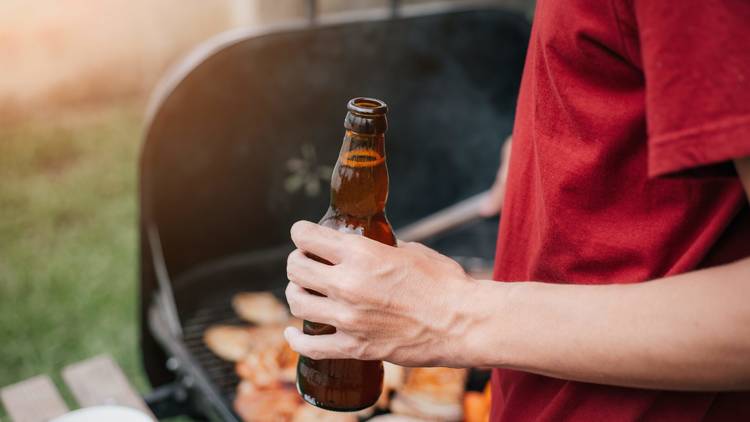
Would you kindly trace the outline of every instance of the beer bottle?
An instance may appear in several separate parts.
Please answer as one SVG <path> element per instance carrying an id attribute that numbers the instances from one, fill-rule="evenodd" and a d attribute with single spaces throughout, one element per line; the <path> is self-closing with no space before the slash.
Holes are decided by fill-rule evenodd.
<path id="1" fill-rule="evenodd" d="M 341 150 L 332 175 L 330 206 L 319 224 L 341 231 L 358 234 L 395 247 L 396 239 L 385 214 L 385 208 L 388 192 L 388 174 L 385 160 L 384 135 L 387 128 L 387 105 L 382 101 L 370 98 L 356 98 L 349 101 L 347 114 L 344 123 L 345 133 Z M 297 370 L 297 387 L 304 400 L 321 408 L 338 411 L 356 411 L 373 405 L 381 394 L 383 379 L 383 366 L 381 361 L 362 361 L 350 359 L 315 360 L 301 355 Z M 315 335 L 332 334 L 336 331 L 335 327 L 304 320 L 303 330 L 305 334 Z M 319 258 L 312 256 L 317 261 L 331 264 Z"/>

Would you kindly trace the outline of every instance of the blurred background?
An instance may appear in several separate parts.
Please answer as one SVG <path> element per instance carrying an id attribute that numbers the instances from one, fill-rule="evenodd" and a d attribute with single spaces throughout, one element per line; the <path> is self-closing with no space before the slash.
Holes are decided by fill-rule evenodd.
<path id="1" fill-rule="evenodd" d="M 101 353 L 111 353 L 138 389 L 148 390 L 137 349 L 137 165 L 147 100 L 159 77 L 197 44 L 217 34 L 235 28 L 261 26 L 306 18 L 307 8 L 304 0 L 39 0 L 1 0 L 0 5 L 0 340 L 0 387 L 45 372 L 61 385 L 58 373 L 62 366 Z M 324 16 L 386 5 L 380 0 L 320 0 L 319 11 Z M 529 0 L 497 0 L 530 16 L 534 5 Z M 431 3 L 427 1 L 404 1 L 408 3 Z"/>

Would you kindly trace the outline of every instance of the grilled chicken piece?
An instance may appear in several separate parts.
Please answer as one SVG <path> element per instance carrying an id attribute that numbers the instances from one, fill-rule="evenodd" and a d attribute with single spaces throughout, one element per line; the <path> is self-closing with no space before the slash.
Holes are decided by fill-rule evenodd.
<path id="1" fill-rule="evenodd" d="M 293 417 L 292 422 L 358 422 L 357 414 L 349 413 L 333 412 L 318 408 L 309 404 L 305 403 L 298 408 Z"/>
<path id="2" fill-rule="evenodd" d="M 234 402 L 234 408 L 243 421 L 252 422 L 284 422 L 291 421 L 294 415 L 302 402 L 297 392 L 291 389 L 279 388 L 260 390 L 246 385 L 244 389 L 241 384 L 236 398 Z"/>
<path id="3" fill-rule="evenodd" d="M 466 369 L 440 368 L 412 368 L 408 372 L 404 386 L 397 393 L 391 404 L 391 409 L 394 413 L 436 421 L 456 421 L 461 420 L 463 416 L 462 401 L 467 373 Z"/>
<path id="4" fill-rule="evenodd" d="M 290 316 L 286 306 L 283 304 L 270 293 L 266 292 L 247 292 L 236 294 L 232 299 L 232 306 L 236 313 L 242 318 L 247 321 L 258 325 L 281 324 L 289 320 Z"/>
<path id="5" fill-rule="evenodd" d="M 426 420 L 408 416 L 395 414 L 386 414 L 380 415 L 369 419 L 369 422 L 423 422 Z"/>
<path id="6" fill-rule="evenodd" d="M 241 378 L 252 382 L 261 387 L 275 382 L 294 383 L 296 376 L 296 368 L 299 355 L 291 349 L 283 336 L 283 331 L 286 326 L 274 325 L 272 326 L 255 327 L 247 329 L 254 338 L 256 343 L 236 364 L 236 371 Z M 293 319 L 287 324 L 301 328 L 302 320 Z"/>
<path id="7" fill-rule="evenodd" d="M 205 344 L 211 351 L 224 360 L 232 361 L 236 361 L 244 357 L 253 347 L 256 341 L 252 333 L 245 327 L 225 325 L 216 325 L 208 328 L 204 333 L 203 339 Z"/>
<path id="8" fill-rule="evenodd" d="M 376 404 L 377 408 L 386 409 L 389 407 L 391 394 L 394 391 L 396 391 L 402 387 L 404 383 L 405 372 L 403 367 L 387 362 L 383 362 L 384 368 L 384 377 L 383 390 Z"/>
<path id="9" fill-rule="evenodd" d="M 301 321 L 293 318 L 285 325 L 269 325 L 258 327 L 223 325 L 215 325 L 208 328 L 204 334 L 204 342 L 210 350 L 223 359 L 230 361 L 238 361 L 251 353 L 269 349 L 274 349 L 279 351 L 288 346 L 283 336 L 283 331 L 287 325 L 291 325 L 301 327 Z M 290 350 L 284 353 L 294 353 Z"/>
<path id="10" fill-rule="evenodd" d="M 236 373 L 244 380 L 250 381 L 258 387 L 262 387 L 280 382 L 285 383 L 294 383 L 296 376 L 296 370 L 298 355 L 290 348 L 286 342 L 266 348 L 252 351 L 236 363 Z"/>

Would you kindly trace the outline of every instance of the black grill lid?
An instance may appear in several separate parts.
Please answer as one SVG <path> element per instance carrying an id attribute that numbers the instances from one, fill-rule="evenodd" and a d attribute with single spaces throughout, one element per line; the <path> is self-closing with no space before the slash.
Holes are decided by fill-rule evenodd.
<path id="1" fill-rule="evenodd" d="M 232 32 L 205 43 L 162 81 L 152 99 L 142 152 L 140 174 L 141 288 L 142 346 L 145 367 L 152 384 L 158 385 L 169 379 L 164 356 L 146 327 L 146 313 L 157 288 L 153 245 L 149 244 L 148 227 L 156 234 L 163 248 L 165 279 L 179 283 L 192 270 L 229 257 L 271 249 L 279 252 L 289 247 L 289 226 L 298 219 L 318 220 L 329 203 L 326 173 L 335 161 L 343 133 L 342 123 L 348 99 L 360 96 L 380 97 L 390 106 L 389 129 L 386 144 L 391 181 L 388 215 L 396 228 L 488 188 L 495 176 L 502 140 L 511 132 L 515 103 L 530 27 L 522 15 L 499 9 L 465 11 L 447 11 L 424 16 L 320 26 L 311 29 L 300 26 L 268 33 Z M 487 221 L 467 228 L 470 242 L 437 242 L 435 246 L 451 254 L 493 258 L 497 221 Z M 175 287 L 178 313 L 209 285 L 186 289 Z M 274 267 L 280 279 L 286 277 L 282 262 Z"/>

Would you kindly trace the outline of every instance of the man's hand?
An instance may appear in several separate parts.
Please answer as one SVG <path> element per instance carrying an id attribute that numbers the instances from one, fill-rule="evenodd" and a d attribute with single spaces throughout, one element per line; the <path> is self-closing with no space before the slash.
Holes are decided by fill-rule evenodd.
<path id="1" fill-rule="evenodd" d="M 465 292 L 477 283 L 466 274 L 458 263 L 420 244 L 405 243 L 396 248 L 359 236 L 342 233 L 301 220 L 291 228 L 292 240 L 298 248 L 289 255 L 287 269 L 289 281 L 286 294 L 292 314 L 297 317 L 334 326 L 338 331 L 331 335 L 310 336 L 293 327 L 286 328 L 285 335 L 293 350 L 314 359 L 333 358 L 352 358 L 362 360 L 384 360 L 407 366 L 462 366 L 463 347 L 459 343 L 471 324 Z M 315 255 L 332 263 L 327 265 L 310 258 L 306 254 Z M 322 293 L 325 297 L 310 294 L 306 289 Z"/>
<path id="2" fill-rule="evenodd" d="M 488 196 L 482 205 L 480 210 L 480 214 L 485 217 L 490 217 L 499 213 L 502 208 L 504 201 L 508 171 L 512 140 L 510 135 L 506 140 L 501 151 L 500 164 L 495 180 Z"/>

